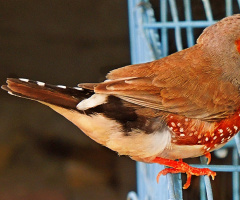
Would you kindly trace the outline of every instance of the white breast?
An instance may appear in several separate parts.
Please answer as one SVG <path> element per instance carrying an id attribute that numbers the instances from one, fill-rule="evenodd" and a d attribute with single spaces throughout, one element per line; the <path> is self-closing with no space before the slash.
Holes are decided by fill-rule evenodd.
<path id="1" fill-rule="evenodd" d="M 47 105 L 65 117 L 81 129 L 84 133 L 97 142 L 117 152 L 121 155 L 127 155 L 131 157 L 141 158 L 143 160 L 146 158 L 155 157 L 169 147 L 171 140 L 171 135 L 170 131 L 166 128 L 161 130 L 154 133 L 147 134 L 142 131 L 137 130 L 133 130 L 126 135 L 121 129 L 121 125 L 117 121 L 107 118 L 101 114 L 92 115 L 90 116 L 80 113 L 76 111 L 67 109 L 52 105 Z"/>
<path id="2" fill-rule="evenodd" d="M 146 133 L 135 130 L 131 131 L 128 136 L 126 136 L 121 133 L 112 133 L 107 144 L 108 147 L 116 151 L 121 155 L 128 155 L 134 158 L 135 157 L 142 158 L 140 159 L 154 157 L 161 153 L 162 151 L 170 145 L 171 138 L 171 134 L 168 129 L 163 129 L 161 132 L 157 131 L 154 133 L 146 134 Z"/>

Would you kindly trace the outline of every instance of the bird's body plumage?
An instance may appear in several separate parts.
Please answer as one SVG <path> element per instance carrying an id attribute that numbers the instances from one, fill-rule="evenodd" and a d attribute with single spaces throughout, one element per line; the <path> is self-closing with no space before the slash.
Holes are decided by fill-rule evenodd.
<path id="1" fill-rule="evenodd" d="M 35 100 L 47 105 L 71 121 L 93 140 L 117 152 L 121 155 L 128 155 L 134 160 L 146 162 L 160 162 L 159 158 L 174 160 L 204 155 L 222 146 L 231 139 L 240 129 L 240 15 L 235 15 L 224 19 L 214 25 L 207 28 L 199 38 L 197 44 L 192 47 L 152 62 L 127 66 L 111 71 L 107 76 L 107 80 L 101 83 L 83 83 L 73 88 L 60 85 L 56 86 L 46 84 L 42 82 L 25 79 L 8 79 L 8 85 L 2 87 L 11 94 Z M 168 172 L 184 172 L 177 168 Z M 207 174 L 214 176 L 210 171 L 203 171 Z"/>

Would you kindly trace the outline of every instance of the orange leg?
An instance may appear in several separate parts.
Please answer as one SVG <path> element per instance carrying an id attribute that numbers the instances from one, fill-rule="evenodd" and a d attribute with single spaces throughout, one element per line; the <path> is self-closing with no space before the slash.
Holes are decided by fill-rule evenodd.
<path id="1" fill-rule="evenodd" d="M 189 166 L 187 163 L 181 161 L 183 160 L 181 159 L 178 161 L 156 157 L 152 162 L 167 166 L 173 168 L 167 168 L 159 172 L 159 173 L 157 176 L 157 182 L 158 182 L 161 175 L 165 175 L 169 173 L 186 173 L 187 175 L 187 180 L 184 186 L 183 185 L 183 189 L 187 189 L 190 185 L 191 181 L 191 176 L 194 175 L 198 176 L 202 175 L 206 175 L 211 176 L 214 181 L 215 175 L 216 177 L 216 172 L 214 172 L 207 168 L 198 168 Z M 207 156 L 209 156 L 208 154 Z M 208 158 L 209 160 L 209 157 Z"/>
<path id="2" fill-rule="evenodd" d="M 208 160 L 207 164 L 210 164 L 211 160 L 211 154 L 209 152 L 205 154 L 205 156 Z"/>

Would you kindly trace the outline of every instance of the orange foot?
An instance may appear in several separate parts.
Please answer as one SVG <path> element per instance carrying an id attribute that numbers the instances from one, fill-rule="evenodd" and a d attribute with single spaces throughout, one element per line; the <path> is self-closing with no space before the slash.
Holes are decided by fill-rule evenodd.
<path id="1" fill-rule="evenodd" d="M 198 176 L 202 175 L 206 175 L 211 176 L 214 181 L 215 175 L 216 177 L 216 172 L 214 172 L 207 168 L 198 168 L 189 166 L 188 164 L 182 161 L 182 159 L 181 159 L 178 161 L 156 157 L 152 162 L 167 166 L 173 168 L 166 168 L 158 173 L 157 178 L 157 182 L 159 182 L 159 179 L 161 175 L 165 175 L 169 173 L 186 173 L 187 175 L 187 180 L 183 187 L 183 189 L 187 189 L 190 185 L 191 181 L 191 176 L 194 175 Z M 208 158 L 208 164 L 210 163 L 211 157 L 210 153 L 205 156 Z"/>

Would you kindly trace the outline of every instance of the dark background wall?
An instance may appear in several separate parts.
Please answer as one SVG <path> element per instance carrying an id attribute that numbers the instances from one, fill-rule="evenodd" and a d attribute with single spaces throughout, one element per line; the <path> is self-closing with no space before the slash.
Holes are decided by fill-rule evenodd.
<path id="1" fill-rule="evenodd" d="M 109 1 L 101 0 L 69 0 L 44 0 L 40 1 L 36 0 L 0 0 L 0 81 L 3 85 L 7 76 L 18 76 L 50 83 L 74 86 L 81 82 L 95 82 L 102 81 L 109 70 L 129 64 L 130 60 L 128 30 L 127 1 L 113 0 Z M 94 199 L 125 199 L 128 190 L 135 190 L 135 163 L 126 157 L 120 157 L 115 153 L 97 144 L 91 140 L 69 122 L 48 108 L 35 102 L 17 98 L 7 95 L 4 91 L 0 91 L 0 174 L 0 200 L 6 200 L 33 199 L 37 200 Z"/>

